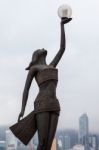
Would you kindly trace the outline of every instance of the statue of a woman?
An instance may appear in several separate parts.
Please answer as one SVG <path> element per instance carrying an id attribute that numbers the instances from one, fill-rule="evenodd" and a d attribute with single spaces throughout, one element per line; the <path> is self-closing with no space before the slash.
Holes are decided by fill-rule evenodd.
<path id="1" fill-rule="evenodd" d="M 34 52 L 32 57 L 32 61 L 30 62 L 29 67 L 26 68 L 26 70 L 29 70 L 26 81 L 23 93 L 22 103 L 22 107 L 21 111 L 19 115 L 18 122 L 17 124 L 20 124 L 21 120 L 19 119 L 24 116 L 25 107 L 27 102 L 29 90 L 33 79 L 35 77 L 37 83 L 39 88 L 39 92 L 34 102 L 34 109 L 33 113 L 35 120 L 36 128 L 38 132 L 38 137 L 39 141 L 37 150 L 50 150 L 51 148 L 52 142 L 55 135 L 56 130 L 58 122 L 58 120 L 60 112 L 60 105 L 58 100 L 56 96 L 56 89 L 58 78 L 58 69 L 56 69 L 56 67 L 60 60 L 65 50 L 65 37 L 64 24 L 65 24 L 71 21 L 71 18 L 67 18 L 65 17 L 61 19 L 60 27 L 61 25 L 61 39 L 60 48 L 58 52 L 54 58 L 48 66 L 46 63 L 47 50 L 43 49 L 39 49 Z M 31 118 L 27 117 L 28 119 L 27 123 L 25 124 L 26 128 L 23 127 L 23 132 L 27 132 L 25 131 L 28 130 L 29 126 L 28 123 Z M 17 131 L 18 129 L 14 127 L 14 130 L 12 126 L 12 130 L 13 134 L 14 132 L 18 133 Z M 20 132 L 21 139 L 24 138 L 21 134 Z M 32 128 L 32 123 L 31 126 Z"/>

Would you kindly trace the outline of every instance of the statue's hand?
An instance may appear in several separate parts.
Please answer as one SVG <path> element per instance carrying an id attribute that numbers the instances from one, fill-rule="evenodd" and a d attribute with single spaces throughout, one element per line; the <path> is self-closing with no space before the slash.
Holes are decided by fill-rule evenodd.
<path id="1" fill-rule="evenodd" d="M 21 117 L 23 117 L 24 113 L 24 110 L 21 110 L 21 111 L 18 118 L 18 122 L 19 122 Z"/>
<path id="2" fill-rule="evenodd" d="M 64 24 L 65 24 L 71 21 L 73 19 L 71 18 L 70 18 L 65 17 L 61 18 L 61 23 Z"/>

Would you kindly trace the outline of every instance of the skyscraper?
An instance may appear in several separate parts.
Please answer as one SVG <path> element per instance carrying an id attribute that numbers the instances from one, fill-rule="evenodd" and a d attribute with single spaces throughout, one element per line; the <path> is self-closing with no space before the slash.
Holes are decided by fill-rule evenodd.
<path id="1" fill-rule="evenodd" d="M 0 150 L 6 150 L 6 145 L 5 141 L 0 141 Z"/>
<path id="2" fill-rule="evenodd" d="M 17 150 L 17 141 L 15 137 L 10 130 L 6 130 L 6 150 Z"/>
<path id="3" fill-rule="evenodd" d="M 96 150 L 98 150 L 98 139 L 97 135 L 90 135 L 89 138 L 89 144 L 91 148 L 91 149 Z"/>
<path id="4" fill-rule="evenodd" d="M 64 140 L 65 140 L 64 145 L 65 143 L 65 150 L 71 149 L 70 148 L 70 137 L 67 135 L 65 135 Z"/>
<path id="5" fill-rule="evenodd" d="M 64 139 L 63 135 L 59 135 L 58 140 L 58 148 L 59 150 L 63 150 L 64 146 L 63 147 L 64 143 Z"/>
<path id="6" fill-rule="evenodd" d="M 88 145 L 88 140 L 89 142 L 88 138 L 89 134 L 89 125 L 88 118 L 87 114 L 85 114 L 81 115 L 81 117 L 79 119 L 79 143 L 84 145 Z"/>

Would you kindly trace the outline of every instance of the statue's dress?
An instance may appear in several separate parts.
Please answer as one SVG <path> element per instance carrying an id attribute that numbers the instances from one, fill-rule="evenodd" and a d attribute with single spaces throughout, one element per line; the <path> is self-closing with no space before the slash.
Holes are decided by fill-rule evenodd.
<path id="1" fill-rule="evenodd" d="M 46 111 L 56 111 L 58 114 L 60 110 L 60 105 L 58 100 L 56 96 L 56 90 L 58 78 L 58 69 L 54 68 L 47 68 L 45 69 L 44 69 L 37 74 L 35 78 L 36 78 L 37 83 L 39 87 L 39 92 L 34 102 L 34 112 L 36 113 Z"/>
<path id="2" fill-rule="evenodd" d="M 37 129 L 36 123 L 36 119 L 35 115 L 38 113 L 48 111 L 53 111 L 59 115 L 60 111 L 60 105 L 58 100 L 56 96 L 56 90 L 58 78 L 58 69 L 54 68 L 47 68 L 38 72 L 35 77 L 36 80 L 39 88 L 39 92 L 34 102 L 34 111 L 33 111 L 27 116 L 21 120 L 17 123 L 10 127 L 11 130 L 16 137 L 22 142 L 26 145 L 28 144 L 28 143 L 31 139 L 35 133 Z"/>

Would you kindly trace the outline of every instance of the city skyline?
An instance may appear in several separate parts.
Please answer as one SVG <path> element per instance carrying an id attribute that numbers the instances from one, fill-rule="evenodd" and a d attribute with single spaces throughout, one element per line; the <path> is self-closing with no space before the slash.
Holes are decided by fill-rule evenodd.
<path id="1" fill-rule="evenodd" d="M 66 51 L 60 63 L 57 67 L 59 70 L 59 80 L 57 88 L 57 96 L 59 100 L 61 107 L 61 111 L 59 119 L 58 128 L 71 128 L 78 129 L 78 119 L 81 114 L 88 113 L 90 126 L 89 131 L 99 132 L 99 119 L 98 115 L 99 111 L 98 104 L 99 106 L 99 96 L 98 92 L 99 86 L 99 57 L 98 59 L 99 53 L 99 33 L 98 29 L 99 23 L 99 18 L 97 14 L 99 13 L 98 4 L 99 4 L 98 0 L 85 0 L 81 1 L 77 0 L 74 1 L 70 0 L 59 0 L 55 1 L 45 0 L 41 1 L 37 0 L 36 1 L 30 0 L 28 2 L 25 0 L 20 1 L 6 0 L 0 0 L 0 65 L 1 72 L 0 85 L 0 125 L 11 125 L 16 122 L 21 109 L 22 95 L 27 73 L 25 70 L 31 60 L 32 55 L 33 51 L 39 48 L 44 48 L 48 50 L 47 63 L 49 63 L 57 52 L 59 48 L 60 34 L 60 20 L 58 16 L 57 11 L 59 6 L 65 3 L 71 6 L 73 13 L 73 18 L 70 24 L 66 25 L 65 29 L 67 40 Z M 38 92 L 38 88 L 34 80 L 31 87 L 30 94 L 26 108 L 25 116 L 35 108 L 33 103 Z"/>
<path id="2" fill-rule="evenodd" d="M 87 141 L 89 134 L 89 120 L 87 114 L 82 114 L 79 119 L 79 143 L 81 144 L 85 144 L 86 140 Z M 86 142 L 86 144 L 87 144 L 87 143 Z"/>
<path id="3" fill-rule="evenodd" d="M 78 119 L 79 128 L 78 131 L 72 129 L 70 130 L 60 130 L 58 129 L 55 136 L 53 141 L 52 148 L 51 150 L 84 150 L 98 150 L 99 148 L 99 133 L 93 133 L 89 132 L 89 127 L 90 125 L 88 119 L 89 121 L 88 115 L 86 114 L 82 114 Z M 26 150 L 31 149 L 35 150 L 37 149 L 38 141 L 38 136 L 37 131 L 34 137 L 31 140 L 27 146 L 26 146 L 19 141 L 13 134 L 9 129 L 8 127 L 0 127 L 0 150 L 7 150 L 11 149 L 20 150 Z"/>

